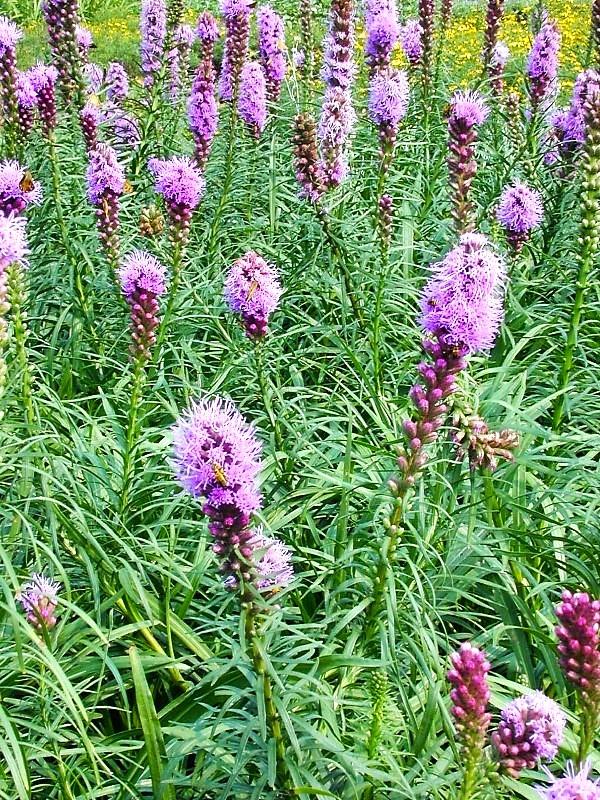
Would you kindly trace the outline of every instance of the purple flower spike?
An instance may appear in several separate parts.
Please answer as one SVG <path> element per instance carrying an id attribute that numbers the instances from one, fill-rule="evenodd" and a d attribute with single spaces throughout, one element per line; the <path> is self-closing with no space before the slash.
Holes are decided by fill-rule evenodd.
<path id="1" fill-rule="evenodd" d="M 552 98 L 555 91 L 558 68 L 558 56 L 560 45 L 560 34 L 555 23 L 551 21 L 544 24 L 535 38 L 527 60 L 526 69 L 531 108 L 533 114 L 539 109 L 544 111 L 545 107 Z"/>
<path id="2" fill-rule="evenodd" d="M 322 77 L 328 87 L 333 88 L 350 89 L 356 74 L 356 66 L 353 59 L 354 45 L 354 21 L 352 0 L 332 0 L 329 18 L 329 30 L 324 42 Z"/>
<path id="3" fill-rule="evenodd" d="M 131 309 L 132 356 L 145 361 L 149 357 L 156 338 L 155 332 L 159 324 L 159 307 L 158 300 L 166 291 L 166 269 L 155 257 L 144 251 L 135 250 L 126 256 L 118 272 L 118 276 L 124 296 Z"/>
<path id="4" fill-rule="evenodd" d="M 435 11 L 435 4 L 434 0 L 418 0 L 419 21 L 422 33 L 421 37 L 422 51 L 420 62 L 424 85 L 428 85 L 431 79 L 431 70 L 433 50 L 434 19 Z"/>
<path id="5" fill-rule="evenodd" d="M 17 72 L 15 88 L 18 111 L 19 137 L 21 144 L 24 145 L 33 127 L 35 111 L 37 104 L 37 96 L 29 72 Z"/>
<path id="6" fill-rule="evenodd" d="M 26 613 L 26 619 L 37 630 L 48 630 L 54 627 L 58 621 L 55 615 L 58 599 L 58 592 L 60 588 L 60 583 L 47 579 L 43 574 L 33 573 L 30 580 L 23 585 L 16 598 Z"/>
<path id="7" fill-rule="evenodd" d="M 149 87 L 153 86 L 162 67 L 167 31 L 167 10 L 165 0 L 142 0 L 140 27 L 141 31 L 141 66 L 144 77 L 144 86 Z"/>
<path id="8" fill-rule="evenodd" d="M 496 213 L 497 220 L 505 229 L 509 243 L 515 252 L 520 252 L 524 244 L 528 239 L 532 231 L 539 226 L 543 218 L 543 205 L 541 196 L 539 192 L 522 183 L 516 183 L 503 191 Z"/>
<path id="9" fill-rule="evenodd" d="M 400 122 L 406 114 L 408 106 L 409 92 L 408 78 L 404 72 L 393 68 L 388 68 L 377 73 L 373 78 L 370 84 L 369 105 L 369 114 L 372 121 L 381 128 L 385 127 L 394 140 Z"/>
<path id="10" fill-rule="evenodd" d="M 255 252 L 251 250 L 241 258 L 234 262 L 227 276 L 224 293 L 225 299 L 230 308 L 233 312 L 241 314 L 246 333 L 251 339 L 258 339 L 264 337 L 267 332 L 268 319 L 277 306 L 283 290 L 279 281 L 276 269 Z"/>
<path id="11" fill-rule="evenodd" d="M 17 92 L 16 46 L 23 34 L 20 28 L 13 22 L 5 16 L 0 16 L 0 113 L 5 121 L 7 132 L 7 139 L 18 136 L 19 118 Z"/>
<path id="12" fill-rule="evenodd" d="M 321 172 L 325 185 L 330 188 L 338 186 L 344 181 L 348 173 L 348 159 L 346 151 L 346 146 L 355 124 L 356 116 L 352 104 L 352 99 L 349 92 L 339 87 L 329 87 L 325 94 L 322 110 L 318 125 L 318 136 L 321 147 Z"/>
<path id="13" fill-rule="evenodd" d="M 80 124 L 83 136 L 86 146 L 88 152 L 94 149 L 98 143 L 98 128 L 101 118 L 101 112 L 99 106 L 89 101 L 83 108 L 80 113 Z"/>
<path id="14" fill-rule="evenodd" d="M 502 93 L 504 85 L 504 72 L 506 64 L 510 56 L 510 50 L 504 41 L 498 41 L 494 46 L 491 55 L 488 67 L 488 71 L 493 91 L 497 97 Z"/>
<path id="15" fill-rule="evenodd" d="M 484 653 L 468 643 L 464 643 L 451 657 L 452 667 L 447 676 L 453 687 L 450 695 L 453 705 L 451 711 L 454 718 L 457 735 L 464 749 L 470 754 L 480 752 L 484 744 L 486 731 L 489 725 L 490 715 L 487 711 L 490 694 L 487 682 L 487 675 L 490 669 L 490 665 Z"/>
<path id="16" fill-rule="evenodd" d="M 249 543 L 253 550 L 252 559 L 256 571 L 255 586 L 262 591 L 274 592 L 290 584 L 294 577 L 293 567 L 291 563 L 292 550 L 277 538 L 266 536 L 261 528 L 257 528 L 254 532 L 252 538 Z"/>
<path id="17" fill-rule="evenodd" d="M 156 180 L 155 185 L 156 192 L 163 196 L 171 221 L 173 229 L 173 235 L 181 241 L 186 241 L 193 211 L 198 207 L 204 193 L 205 183 L 201 173 L 189 157 L 175 157 L 170 159 L 151 158 L 148 165 Z"/>
<path id="18" fill-rule="evenodd" d="M 191 26 L 184 24 L 178 25 L 173 34 L 173 47 L 168 55 L 168 59 L 170 71 L 169 84 L 169 95 L 172 102 L 176 102 L 181 92 L 183 84 L 189 68 L 189 58 L 192 46 L 195 40 L 195 32 Z"/>
<path id="19" fill-rule="evenodd" d="M 385 4 L 381 9 L 379 4 L 370 3 L 371 7 L 367 9 L 366 20 L 367 33 L 365 46 L 367 62 L 372 70 L 389 65 L 393 48 L 400 37 L 400 28 L 394 3 Z"/>
<path id="20" fill-rule="evenodd" d="M 207 11 L 200 12 L 197 23 L 196 34 L 202 45 L 208 43 L 213 44 L 219 39 L 220 35 L 217 21 L 211 13 Z"/>
<path id="21" fill-rule="evenodd" d="M 26 263 L 26 257 L 28 253 L 28 248 L 26 234 L 26 220 L 23 218 L 18 218 L 13 216 L 7 217 L 0 215 L 0 277 L 10 265 L 15 263 L 23 265 Z"/>
<path id="22" fill-rule="evenodd" d="M 318 154 L 316 128 L 315 121 L 309 113 L 299 114 L 295 119 L 293 140 L 294 148 L 294 162 L 296 178 L 299 184 L 299 196 L 317 204 L 324 191 L 323 176 Z"/>
<path id="23" fill-rule="evenodd" d="M 222 0 L 220 9 L 225 23 L 226 31 L 226 37 L 219 83 L 219 93 L 222 100 L 227 101 L 237 101 L 240 76 L 248 52 L 250 19 L 252 8 L 249 0 Z"/>
<path id="24" fill-rule="evenodd" d="M 551 760 L 555 757 L 562 742 L 566 723 L 566 716 L 558 704 L 539 691 L 515 699 L 502 710 L 500 722 L 497 729 L 492 733 L 492 743 L 496 751 L 498 760 L 504 770 L 513 777 L 518 778 L 522 769 L 533 769 L 542 760 Z"/>
<path id="25" fill-rule="evenodd" d="M 90 51 L 94 45 L 92 34 L 90 30 L 81 25 L 77 25 L 75 30 L 76 40 L 80 55 L 83 61 L 87 61 Z"/>
<path id="26" fill-rule="evenodd" d="M 13 159 L 6 161 L 0 161 L 0 214 L 5 216 L 14 215 L 20 215 L 29 205 L 39 203 L 42 195 L 40 184 L 32 179 L 26 168 Z"/>
<path id="27" fill-rule="evenodd" d="M 245 64 L 242 70 L 240 82 L 240 89 L 238 103 L 238 112 L 241 118 L 245 123 L 250 133 L 254 138 L 259 139 L 265 127 L 267 118 L 267 86 L 264 72 L 259 62 L 252 61 Z"/>
<path id="28" fill-rule="evenodd" d="M 563 591 L 562 600 L 557 606 L 555 610 L 559 623 L 556 632 L 559 642 L 558 649 L 560 656 L 560 664 L 567 679 L 579 690 L 584 708 L 590 716 L 597 721 L 600 714 L 600 600 L 591 599 L 588 594 Z"/>
<path id="29" fill-rule="evenodd" d="M 44 135 L 49 136 L 56 127 L 57 117 L 56 94 L 56 84 L 58 77 L 58 72 L 54 67 L 38 63 L 29 72 L 29 76 L 33 87 L 37 97 L 37 106 L 41 121 Z"/>
<path id="30" fill-rule="evenodd" d="M 577 772 L 572 762 L 568 764 L 565 776 L 561 778 L 555 778 L 552 784 L 548 787 L 535 787 L 541 800 L 600 800 L 600 783 L 589 778 L 591 766 L 587 760 Z"/>
<path id="31" fill-rule="evenodd" d="M 89 165 L 86 173 L 88 201 L 96 208 L 97 227 L 100 239 L 108 259 L 115 268 L 118 261 L 119 200 L 125 188 L 125 176 L 114 149 L 104 143 L 100 143 L 89 153 Z"/>
<path id="32" fill-rule="evenodd" d="M 503 302 L 506 268 L 502 260 L 492 249 L 486 237 L 481 234 L 470 233 L 462 235 L 458 245 L 451 250 L 441 262 L 433 265 L 433 273 L 425 288 L 421 302 L 422 315 L 421 322 L 424 330 L 431 333 L 447 345 L 465 348 L 467 352 L 472 353 L 488 350 L 493 346 L 503 318 Z"/>
<path id="33" fill-rule="evenodd" d="M 82 59 L 78 42 L 77 31 L 79 15 L 78 0 L 42 0 L 42 12 L 46 23 L 52 55 L 58 71 L 58 82 L 65 101 L 71 102 L 75 99 L 80 108 L 83 104 L 83 85 L 81 71 Z"/>
<path id="34" fill-rule="evenodd" d="M 588 69 L 579 74 L 575 82 L 570 103 L 568 110 L 557 112 L 552 119 L 559 143 L 559 150 L 562 157 L 572 155 L 583 146 L 585 139 L 585 118 L 584 107 L 586 100 L 592 93 L 600 91 L 600 73 L 592 69 Z"/>
<path id="35" fill-rule="evenodd" d="M 423 52 L 422 40 L 423 30 L 419 20 L 415 19 L 409 19 L 400 29 L 400 42 L 405 55 L 411 66 L 415 67 L 420 63 Z"/>
<path id="36" fill-rule="evenodd" d="M 209 530 L 215 541 L 212 549 L 221 561 L 221 571 L 236 584 L 239 579 L 251 580 L 253 571 L 248 561 L 253 553 L 252 539 L 255 534 L 250 528 L 251 516 L 261 507 L 261 497 L 256 484 L 261 465 L 260 458 L 261 448 L 253 425 L 247 423 L 231 401 L 217 397 L 193 403 L 189 409 L 181 415 L 173 430 L 174 448 L 174 467 L 176 475 L 183 488 L 195 498 L 204 500 L 203 511 L 210 519 Z"/>
<path id="37" fill-rule="evenodd" d="M 268 4 L 260 7 L 257 15 L 259 55 L 261 64 L 266 75 L 268 100 L 274 103 L 279 97 L 286 70 L 285 53 L 285 28 L 283 19 Z"/>
<path id="38" fill-rule="evenodd" d="M 129 93 L 129 79 L 124 66 L 119 62 L 111 62 L 108 66 L 106 72 L 106 76 L 107 98 L 111 101 L 119 103 L 125 100 Z"/>
<path id="39" fill-rule="evenodd" d="M 23 33 L 16 23 L 5 16 L 0 15 L 0 60 L 5 60 L 10 53 L 15 50 L 17 44 L 23 37 Z"/>
<path id="40" fill-rule="evenodd" d="M 217 131 L 219 122 L 217 101 L 215 95 L 215 78 L 212 60 L 212 44 L 209 50 L 203 56 L 198 65 L 187 107 L 188 120 L 190 129 L 194 137 L 196 162 L 201 169 L 206 166 L 214 138 Z"/>

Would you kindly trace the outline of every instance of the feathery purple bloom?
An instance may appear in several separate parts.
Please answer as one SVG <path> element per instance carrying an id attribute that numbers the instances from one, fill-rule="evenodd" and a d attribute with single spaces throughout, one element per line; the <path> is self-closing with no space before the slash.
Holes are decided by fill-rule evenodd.
<path id="1" fill-rule="evenodd" d="M 150 170 L 155 177 L 155 191 L 163 196 L 173 224 L 184 228 L 188 226 L 192 213 L 198 206 L 204 193 L 205 183 L 201 173 L 189 157 L 184 156 L 167 159 L 151 158 L 148 163 Z"/>
<path id="2" fill-rule="evenodd" d="M 249 41 L 249 26 L 252 9 L 249 0 L 221 0 L 220 10 L 225 22 L 226 34 L 219 84 L 219 93 L 222 100 L 231 101 L 237 98 L 239 83 L 241 72 L 247 56 Z"/>
<path id="3" fill-rule="evenodd" d="M 23 37 L 23 33 L 17 24 L 6 16 L 0 15 L 0 60 L 4 60 L 9 56 L 12 60 L 13 53 L 18 43 Z"/>
<path id="4" fill-rule="evenodd" d="M 124 66 L 119 62 L 110 62 L 107 68 L 105 81 L 106 83 L 106 90 L 107 98 L 112 101 L 117 103 L 126 99 L 129 93 L 129 79 Z"/>
<path id="5" fill-rule="evenodd" d="M 125 181 L 124 171 L 113 148 L 101 142 L 90 153 L 90 159 L 86 174 L 88 199 L 92 205 L 97 206 L 101 203 L 103 198 L 107 193 L 119 196 L 123 193 Z"/>
<path id="6" fill-rule="evenodd" d="M 38 203 L 41 199 L 42 193 L 40 185 L 37 181 L 32 181 L 31 187 L 21 185 L 27 169 L 15 160 L 0 161 L 0 214 L 7 216 L 12 214 L 16 216 L 21 214 L 29 205 Z"/>
<path id="7" fill-rule="evenodd" d="M 33 573 L 29 581 L 21 587 L 16 598 L 26 613 L 26 619 L 38 630 L 53 628 L 57 622 L 55 612 L 58 601 L 58 592 L 60 588 L 60 583 L 47 579 L 43 574 Z"/>
<path id="8" fill-rule="evenodd" d="M 518 182 L 506 188 L 502 193 L 496 213 L 496 218 L 506 231 L 509 242 L 514 249 L 518 252 L 531 233 L 541 222 L 543 218 L 543 205 L 540 193 L 524 184 Z"/>
<path id="9" fill-rule="evenodd" d="M 560 143 L 560 151 L 565 154 L 576 150 L 582 146 L 585 140 L 585 122 L 584 105 L 587 98 L 594 92 L 600 92 L 600 73 L 591 68 L 580 73 L 575 82 L 568 110 L 559 111 L 553 116 L 552 123 L 557 132 Z"/>
<path id="10" fill-rule="evenodd" d="M 345 149 L 356 120 L 356 116 L 352 103 L 350 92 L 339 87 L 328 87 L 325 94 L 317 131 L 320 144 L 321 156 L 321 173 L 327 186 L 332 187 L 340 185 L 346 177 L 348 172 L 348 157 Z"/>
<path id="11" fill-rule="evenodd" d="M 36 94 L 37 109 L 41 120 L 43 133 L 47 136 L 53 131 L 56 126 L 57 118 L 56 95 L 56 82 L 58 78 L 58 72 L 53 66 L 49 66 L 39 63 L 32 67 L 28 72 L 32 85 Z"/>
<path id="12" fill-rule="evenodd" d="M 568 764 L 565 776 L 555 779 L 549 787 L 535 787 L 541 800 L 600 800 L 600 783 L 589 778 L 591 766 L 587 760 L 577 772 L 573 763 Z"/>
<path id="13" fill-rule="evenodd" d="M 225 300 L 233 312 L 240 313 L 248 336 L 256 339 L 264 337 L 267 332 L 268 319 L 276 308 L 283 291 L 275 268 L 254 251 L 250 251 L 234 262 L 227 275 L 224 292 Z"/>
<path id="14" fill-rule="evenodd" d="M 265 535 L 263 529 L 259 527 L 254 532 L 249 544 L 253 551 L 252 558 L 256 572 L 255 585 L 259 590 L 277 590 L 290 584 L 294 576 L 293 567 L 291 563 L 292 553 L 291 549 L 278 539 Z"/>
<path id="15" fill-rule="evenodd" d="M 220 37 L 217 21 L 211 13 L 207 11 L 200 12 L 197 22 L 196 33 L 198 38 L 203 45 L 207 43 L 214 44 Z"/>
<path id="16" fill-rule="evenodd" d="M 159 324 L 159 307 L 158 300 L 166 290 L 166 269 L 152 254 L 139 250 L 134 250 L 125 257 L 118 271 L 118 276 L 123 294 L 130 307 L 131 314 L 132 354 L 135 358 L 144 360 L 148 358 L 152 347 L 156 340 L 155 332 Z"/>
<path id="17" fill-rule="evenodd" d="M 537 691 L 512 700 L 502 711 L 498 727 L 492 734 L 491 740 L 502 768 L 512 776 L 517 778 L 523 769 L 532 769 L 542 760 L 552 760 L 556 755 L 563 739 L 566 722 L 566 716 L 560 706 L 541 692 Z"/>
<path id="18" fill-rule="evenodd" d="M 551 21 L 544 24 L 535 38 L 527 60 L 526 69 L 531 107 L 534 112 L 550 99 L 555 88 L 558 69 L 558 54 L 560 46 L 560 34 L 555 23 Z"/>
<path id="19" fill-rule="evenodd" d="M 409 92 L 408 79 L 405 72 L 392 68 L 387 68 L 374 75 L 370 83 L 369 102 L 369 114 L 372 121 L 378 126 L 389 126 L 395 133 L 400 122 L 404 117 L 408 108 Z"/>
<path id="20" fill-rule="evenodd" d="M 22 265 L 26 263 L 26 257 L 28 253 L 28 247 L 26 233 L 26 221 L 24 218 L 11 216 L 7 217 L 0 215 L 0 276 L 12 264 L 16 263 Z"/>
<path id="21" fill-rule="evenodd" d="M 286 65 L 284 52 L 285 48 L 285 30 L 283 18 L 268 5 L 260 6 L 257 16 L 259 57 L 266 76 L 268 98 L 272 103 L 278 99 L 286 70 Z"/>
<path id="22" fill-rule="evenodd" d="M 490 666 L 484 653 L 469 643 L 464 643 L 451 657 L 452 667 L 447 676 L 453 687 L 450 696 L 453 704 L 451 710 L 454 719 L 457 736 L 466 752 L 470 755 L 482 750 L 486 731 L 490 721 L 490 715 L 487 711 L 490 695 L 487 679 Z"/>
<path id="23" fill-rule="evenodd" d="M 90 51 L 94 44 L 91 31 L 82 25 L 77 25 L 75 30 L 76 40 L 81 57 L 86 60 Z"/>
<path id="24" fill-rule="evenodd" d="M 35 110 L 37 105 L 37 96 L 30 77 L 29 71 L 25 72 L 17 71 L 15 87 L 18 110 L 18 117 L 20 137 L 23 144 L 33 127 Z"/>
<path id="25" fill-rule="evenodd" d="M 87 93 L 90 94 L 98 94 L 102 89 L 104 81 L 104 72 L 103 67 L 95 63 L 85 63 L 82 71 Z"/>
<path id="26" fill-rule="evenodd" d="M 451 100 L 450 118 L 461 122 L 467 127 L 477 126 L 482 124 L 489 115 L 489 109 L 485 104 L 484 98 L 475 91 L 468 90 L 466 91 L 456 91 Z"/>
<path id="27" fill-rule="evenodd" d="M 407 59 L 412 66 L 416 66 L 420 62 L 423 52 L 422 38 L 423 34 L 423 29 L 418 19 L 414 18 L 407 21 L 400 29 L 399 35 L 402 48 Z"/>
<path id="28" fill-rule="evenodd" d="M 81 130 L 88 151 L 94 150 L 98 142 L 98 127 L 101 120 L 101 111 L 99 106 L 94 103 L 88 102 L 82 109 L 79 115 Z"/>
<path id="29" fill-rule="evenodd" d="M 421 322 L 424 330 L 432 334 L 445 344 L 463 347 L 470 353 L 488 350 L 493 346 L 503 318 L 503 305 L 506 268 L 502 260 L 492 249 L 487 238 L 483 234 L 467 233 L 460 237 L 459 244 L 450 251 L 441 262 L 433 265 L 433 273 L 425 288 L 421 302 L 422 317 Z"/>
<path id="30" fill-rule="evenodd" d="M 400 36 L 400 29 L 394 4 L 389 9 L 385 9 L 371 18 L 367 17 L 367 33 L 365 46 L 367 61 L 371 68 L 387 66 L 390 62 L 391 55 L 393 48 Z"/>
<path id="31" fill-rule="evenodd" d="M 167 10 L 165 0 L 142 0 L 140 27 L 141 31 L 141 66 L 144 77 L 144 84 L 147 88 L 153 86 L 162 67 L 167 31 Z"/>
<path id="32" fill-rule="evenodd" d="M 195 140 L 195 154 L 197 163 L 200 168 L 204 168 L 208 160 L 213 140 L 217 131 L 219 119 L 217 101 L 215 95 L 215 79 L 211 51 L 208 51 L 199 62 L 187 106 L 187 111 L 189 126 Z"/>
<path id="33" fill-rule="evenodd" d="M 58 73 L 58 80 L 61 91 L 66 101 L 71 102 L 75 97 L 79 105 L 83 105 L 83 87 L 81 71 L 81 55 L 77 40 L 77 28 L 79 16 L 78 0 L 43 0 L 42 9 L 48 32 L 50 45 Z"/>
<path id="34" fill-rule="evenodd" d="M 267 120 L 267 86 L 264 72 L 259 62 L 251 61 L 245 64 L 241 73 L 238 103 L 238 112 L 253 137 L 258 139 L 263 131 Z"/>
<path id="35" fill-rule="evenodd" d="M 195 40 L 195 33 L 191 26 L 184 24 L 178 25 L 173 34 L 173 47 L 168 55 L 169 71 L 169 96 L 172 101 L 176 102 L 180 94 L 183 82 L 188 72 L 191 48 Z"/>

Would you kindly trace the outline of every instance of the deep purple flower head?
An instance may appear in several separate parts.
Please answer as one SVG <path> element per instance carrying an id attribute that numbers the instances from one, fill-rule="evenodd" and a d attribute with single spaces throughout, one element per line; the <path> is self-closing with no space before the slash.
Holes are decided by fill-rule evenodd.
<path id="1" fill-rule="evenodd" d="M 94 44 L 91 31 L 82 25 L 77 25 L 75 31 L 77 45 L 81 54 L 84 58 L 88 56 L 89 52 Z"/>
<path id="2" fill-rule="evenodd" d="M 579 689 L 586 708 L 596 708 L 596 713 L 600 713 L 600 600 L 593 599 L 586 593 L 573 593 L 564 590 L 561 601 L 555 610 L 559 623 L 555 631 L 559 640 L 558 649 L 560 656 L 560 664 L 567 679 Z"/>
<path id="3" fill-rule="evenodd" d="M 165 43 L 167 32 L 167 10 L 165 0 L 142 0 L 140 27 L 141 27 L 141 65 L 144 76 L 144 84 L 149 87 L 154 84 L 157 74 L 160 70 L 163 62 Z"/>
<path id="4" fill-rule="evenodd" d="M 155 298 L 163 295 L 166 289 L 166 269 L 156 257 L 144 251 L 134 250 L 124 258 L 119 270 L 118 275 L 124 297 L 129 300 L 135 292 L 140 290 L 152 294 Z"/>
<path id="5" fill-rule="evenodd" d="M 43 132 L 47 135 L 55 128 L 57 119 L 56 94 L 56 84 L 58 77 L 58 73 L 55 67 L 38 63 L 27 72 L 36 95 L 37 106 L 42 125 Z"/>
<path id="6" fill-rule="evenodd" d="M 590 765 L 589 761 L 583 764 L 580 770 L 576 772 L 575 767 L 572 763 L 568 764 L 565 776 L 561 778 L 555 778 L 552 784 L 548 787 L 535 787 L 541 800 L 600 800 L 600 782 L 589 780 Z"/>
<path id="7" fill-rule="evenodd" d="M 211 13 L 207 11 L 200 12 L 200 14 L 197 21 L 196 34 L 199 40 L 203 43 L 213 43 L 217 41 L 220 35 L 217 21 Z"/>
<path id="8" fill-rule="evenodd" d="M 88 152 L 97 146 L 98 127 L 102 118 L 102 113 L 100 107 L 94 103 L 88 101 L 81 110 L 79 116 L 83 136 Z"/>
<path id="9" fill-rule="evenodd" d="M 198 499 L 203 498 L 210 507 L 233 506 L 247 515 L 254 513 L 260 506 L 260 495 L 255 484 L 261 465 L 260 459 L 261 449 L 254 426 L 245 420 L 231 401 L 218 397 L 201 400 L 192 404 L 188 410 L 181 415 L 173 430 L 174 448 L 174 467 L 177 478 L 185 490 Z"/>
<path id="10" fill-rule="evenodd" d="M 411 65 L 415 66 L 420 62 L 423 52 L 422 38 L 423 34 L 423 29 L 418 19 L 414 18 L 408 20 L 400 29 L 399 33 L 401 46 L 407 59 Z"/>
<path id="11" fill-rule="evenodd" d="M 82 72 L 88 94 L 98 94 L 102 89 L 104 81 L 104 71 L 103 67 L 95 63 L 85 63 Z"/>
<path id="12" fill-rule="evenodd" d="M 441 262 L 433 265 L 433 273 L 425 288 L 421 301 L 421 323 L 424 329 L 438 338 L 446 344 L 464 347 L 471 353 L 490 349 L 494 343 L 503 318 L 503 299 L 506 268 L 500 257 L 493 251 L 487 238 L 483 234 L 467 233 L 460 237 L 459 244 L 452 249 Z"/>
<path id="13" fill-rule="evenodd" d="M 486 119 L 489 114 L 489 110 L 480 94 L 474 91 L 469 90 L 465 91 L 458 91 L 453 95 L 450 105 L 450 120 L 463 123 L 465 127 L 471 127 L 481 125 Z"/>
<path id="14" fill-rule="evenodd" d="M 482 748 L 486 731 L 490 721 L 490 715 L 487 711 L 490 694 L 487 682 L 487 675 L 490 669 L 490 665 L 484 653 L 469 643 L 463 643 L 457 652 L 453 653 L 451 657 L 452 667 L 447 676 L 453 688 L 450 695 L 453 704 L 451 710 L 454 719 L 457 735 L 465 749 L 471 752 Z"/>
<path id="15" fill-rule="evenodd" d="M 248 544 L 253 549 L 252 558 L 256 573 L 255 584 L 258 589 L 265 590 L 277 590 L 290 584 L 294 577 L 293 567 L 291 561 L 293 551 L 277 538 L 265 535 L 264 530 L 260 527 L 255 530 Z"/>
<path id="16" fill-rule="evenodd" d="M 43 574 L 33 573 L 29 581 L 22 586 L 16 598 L 26 613 L 27 621 L 39 630 L 53 628 L 57 622 L 55 612 L 58 601 L 58 592 L 60 588 L 60 583 L 47 579 Z"/>
<path id="17" fill-rule="evenodd" d="M 258 32 L 259 58 L 265 72 L 269 99 L 273 101 L 278 98 L 286 70 L 285 52 L 285 28 L 283 18 L 268 5 L 260 6 L 257 16 Z"/>
<path id="18" fill-rule="evenodd" d="M 42 194 L 40 184 L 32 179 L 26 168 L 15 160 L 0 161 L 0 213 L 7 217 L 11 214 L 20 215 L 30 204 L 36 204 L 40 201 Z"/>
<path id="19" fill-rule="evenodd" d="M 35 92 L 38 94 L 42 91 L 50 86 L 53 88 L 55 85 L 58 77 L 58 73 L 55 67 L 39 62 L 27 71 L 28 74 Z"/>
<path id="20" fill-rule="evenodd" d="M 105 80 L 107 89 L 106 88 L 107 98 L 112 101 L 119 102 L 125 100 L 129 93 L 129 81 L 127 73 L 124 66 L 119 62 L 111 62 L 107 67 Z"/>
<path id="21" fill-rule="evenodd" d="M 491 737 L 498 759 L 504 770 L 516 778 L 523 769 L 532 769 L 542 760 L 552 760 L 556 755 L 563 739 L 566 722 L 566 716 L 558 704 L 541 692 L 537 691 L 512 700 L 502 711 L 498 728 L 493 732 Z"/>
<path id="22" fill-rule="evenodd" d="M 204 168 L 208 159 L 214 137 L 218 128 L 219 121 L 217 100 L 215 96 L 214 73 L 211 59 L 202 58 L 198 66 L 187 105 L 187 112 L 189 125 L 194 137 L 196 148 L 196 160 L 199 167 Z"/>
<path id="23" fill-rule="evenodd" d="M 389 62 L 393 48 L 400 36 L 400 28 L 394 8 L 393 10 L 385 10 L 373 17 L 367 26 L 366 51 L 368 63 L 372 66 L 386 66 Z"/>
<path id="24" fill-rule="evenodd" d="M 148 167 L 156 179 L 155 190 L 164 197 L 168 205 L 181 207 L 192 211 L 197 208 L 204 193 L 205 183 L 202 175 L 189 157 L 184 156 L 167 159 L 151 158 L 148 163 Z"/>
<path id="25" fill-rule="evenodd" d="M 226 279 L 224 294 L 227 303 L 232 311 L 241 314 L 247 334 L 253 338 L 259 338 L 265 335 L 269 317 L 276 308 L 283 291 L 275 268 L 254 251 L 250 251 L 241 258 L 235 261 L 230 269 Z"/>
<path id="26" fill-rule="evenodd" d="M 26 234 L 26 220 L 23 218 L 18 218 L 13 216 L 7 217 L 0 215 L 0 275 L 5 271 L 7 267 L 14 263 L 25 264 L 28 252 L 28 248 Z"/>
<path id="27" fill-rule="evenodd" d="M 537 108 L 545 98 L 551 95 L 555 87 L 558 69 L 558 54 L 560 46 L 560 34 L 556 25 L 552 20 L 544 24 L 535 38 L 527 60 L 526 73 L 529 83 L 529 90 L 532 108 Z"/>
<path id="28" fill-rule="evenodd" d="M 502 193 L 496 213 L 496 218 L 509 234 L 527 238 L 532 230 L 539 226 L 543 218 L 543 207 L 542 198 L 539 192 L 523 183 L 518 182 L 506 188 Z"/>
<path id="29" fill-rule="evenodd" d="M 100 143 L 89 154 L 89 163 L 86 173 L 88 201 L 95 206 L 101 204 L 103 197 L 107 194 L 119 197 L 123 192 L 125 184 L 125 176 L 123 168 L 118 160 L 117 154 L 113 148 L 104 143 Z"/>
<path id="30" fill-rule="evenodd" d="M 23 33 L 16 23 L 5 16 L 0 15 L 0 59 L 3 59 L 8 52 L 13 51 L 18 43 L 23 37 Z"/>
<path id="31" fill-rule="evenodd" d="M 252 5 L 251 0 L 221 0 L 220 7 L 220 11 L 222 15 L 226 20 L 230 20 L 241 15 L 248 16 L 252 13 Z"/>
<path id="32" fill-rule="evenodd" d="M 389 67 L 377 72 L 373 77 L 370 84 L 369 103 L 369 112 L 371 120 L 377 125 L 386 125 L 395 130 L 406 114 L 409 97 L 409 84 L 406 72 Z"/>
<path id="33" fill-rule="evenodd" d="M 259 62 L 253 61 L 245 63 L 241 73 L 240 88 L 238 102 L 238 111 L 241 118 L 245 123 L 253 136 L 258 139 L 264 129 L 267 118 L 267 91 L 265 74 Z"/>

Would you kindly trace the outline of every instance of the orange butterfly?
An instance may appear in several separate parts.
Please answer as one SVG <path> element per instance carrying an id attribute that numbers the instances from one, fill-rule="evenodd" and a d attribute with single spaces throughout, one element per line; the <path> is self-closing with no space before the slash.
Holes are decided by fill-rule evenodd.
<path id="1" fill-rule="evenodd" d="M 33 190 L 35 185 L 33 179 L 32 173 L 28 169 L 24 174 L 19 183 L 19 188 L 23 191 L 27 193 Z"/>

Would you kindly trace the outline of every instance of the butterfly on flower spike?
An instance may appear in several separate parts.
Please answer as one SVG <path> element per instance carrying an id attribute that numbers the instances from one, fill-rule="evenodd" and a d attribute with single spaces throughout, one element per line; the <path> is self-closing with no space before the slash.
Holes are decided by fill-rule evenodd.
<path id="1" fill-rule="evenodd" d="M 19 182 L 19 187 L 22 191 L 26 193 L 31 192 L 34 188 L 34 183 L 32 174 L 28 169 Z"/>
<path id="2" fill-rule="evenodd" d="M 259 287 L 259 284 L 257 280 L 253 279 L 249 287 L 248 293 L 246 298 L 246 302 L 249 302 L 252 298 Z"/>

